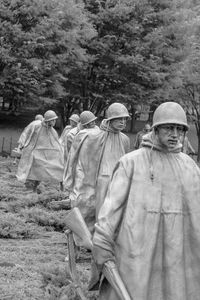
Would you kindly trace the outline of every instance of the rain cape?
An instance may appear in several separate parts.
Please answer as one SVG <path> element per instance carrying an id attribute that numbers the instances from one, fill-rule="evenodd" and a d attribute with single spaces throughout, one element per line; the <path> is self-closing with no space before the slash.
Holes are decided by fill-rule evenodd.
<path id="1" fill-rule="evenodd" d="M 36 120 L 32 121 L 28 126 L 27 125 L 21 134 L 19 138 L 18 143 L 20 147 L 21 148 L 25 147 L 30 141 L 32 135 L 35 127 L 36 125 L 40 125 L 42 121 L 40 120 Z"/>
<path id="2" fill-rule="evenodd" d="M 73 141 L 75 137 L 79 131 L 80 130 L 78 126 L 77 126 L 73 128 L 66 133 L 63 138 L 64 154 L 65 160 L 66 162 L 71 146 Z"/>
<path id="3" fill-rule="evenodd" d="M 84 145 L 89 137 L 92 133 L 94 136 L 98 134 L 100 130 L 98 126 L 93 127 L 95 128 L 89 128 L 81 130 L 75 136 L 70 149 L 64 172 L 63 181 L 65 188 L 69 191 L 69 195 L 71 202 L 72 207 L 78 206 L 88 226 L 91 222 L 94 217 L 94 213 L 93 212 L 94 208 L 91 202 L 93 203 L 94 196 L 93 195 L 93 182 L 94 168 L 91 168 L 91 161 L 96 160 L 94 156 L 90 158 L 90 153 L 85 152 L 85 148 Z M 86 201 L 86 194 L 88 199 L 89 197 L 89 201 Z M 92 176 L 92 181 L 90 181 Z M 92 206 L 92 211 L 90 210 Z"/>
<path id="4" fill-rule="evenodd" d="M 109 126 L 109 121 L 105 120 L 102 121 L 100 128 L 102 130 L 100 139 L 102 139 L 102 148 L 99 154 L 99 159 L 96 171 L 97 171 L 96 176 L 96 184 L 95 191 L 96 205 L 95 203 L 96 211 L 96 215 L 98 215 L 99 210 L 105 198 L 109 182 L 113 171 L 115 166 L 118 161 L 122 156 L 130 151 L 130 141 L 128 137 L 124 134 L 122 132 L 116 131 Z"/>
<path id="5" fill-rule="evenodd" d="M 54 128 L 48 126 L 43 122 L 39 124 L 34 123 L 32 127 L 30 127 L 30 131 L 27 135 L 27 139 L 25 142 L 25 146 L 22 153 L 21 159 L 20 159 L 16 176 L 18 180 L 24 182 L 28 179 L 40 181 L 49 181 L 62 182 L 63 177 L 64 165 L 63 151 L 58 139 L 58 135 Z"/>
<path id="6" fill-rule="evenodd" d="M 122 157 L 115 168 L 105 201 L 99 213 L 93 240 L 94 244 L 102 249 L 114 252 L 120 274 L 132 299 L 137 300 L 199 300 L 200 290 L 200 170 L 194 161 L 181 151 L 181 143 L 171 152 L 165 152 L 152 133 L 145 136 L 141 148 Z M 120 300 L 108 283 L 104 279 L 100 291 L 100 300 Z"/>
<path id="7" fill-rule="evenodd" d="M 65 135 L 66 137 L 66 135 L 72 128 L 72 126 L 70 125 L 66 125 L 62 132 L 61 137 L 60 135 L 59 141 L 61 144 L 62 145 L 63 145 L 64 137 Z"/>
<path id="8" fill-rule="evenodd" d="M 104 198 L 107 188 L 109 180 L 115 165 L 121 156 L 128 152 L 130 148 L 129 139 L 126 135 L 118 131 L 116 132 L 111 129 L 107 120 L 103 120 L 99 130 L 90 130 L 92 129 L 81 130 L 74 140 L 69 154 L 64 181 L 65 186 L 70 192 L 71 201 L 73 206 L 78 206 L 89 228 L 92 230 L 94 226 L 96 213 L 95 208 L 100 206 Z"/>

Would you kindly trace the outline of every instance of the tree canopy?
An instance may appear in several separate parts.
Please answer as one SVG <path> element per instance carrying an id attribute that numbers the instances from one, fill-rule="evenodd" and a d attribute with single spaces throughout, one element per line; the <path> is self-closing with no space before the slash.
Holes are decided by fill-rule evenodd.
<path id="1" fill-rule="evenodd" d="M 187 40 L 185 44 L 185 55 L 183 60 L 177 65 L 177 69 L 175 73 L 175 79 L 172 84 L 171 96 L 182 104 L 185 108 L 190 119 L 190 120 L 194 122 L 196 127 L 198 140 L 198 155 L 197 160 L 200 161 L 200 35 L 199 31 L 200 27 L 200 4 L 196 3 L 195 6 L 193 2 L 193 5 L 190 5 L 190 14 L 188 14 L 187 22 L 185 24 L 185 29 Z"/>
<path id="2" fill-rule="evenodd" d="M 36 0 L 22 0 L 6 1 L 0 2 L 0 39 L 1 43 L 0 74 L 1 94 L 5 101 L 10 102 L 10 108 L 14 110 L 23 105 L 34 105 L 42 106 L 45 102 L 49 105 L 68 95 L 69 91 L 67 88 L 69 79 L 69 73 L 84 69 L 91 59 L 86 50 L 86 46 L 89 40 L 95 37 L 96 31 L 93 26 L 89 21 L 82 4 L 72 1 Z"/>
<path id="3" fill-rule="evenodd" d="M 188 104 L 186 84 L 194 78 L 198 89 L 198 74 L 199 38 L 197 33 L 199 26 L 199 3 L 194 0 L 64 0 L 57 1 L 53 0 L 1 0 L 0 5 L 0 41 L 1 45 L 0 70 L 0 79 L 1 95 L 4 101 L 9 103 L 9 109 L 13 111 L 33 105 L 39 107 L 55 105 L 62 115 L 65 123 L 74 110 L 90 109 L 99 115 L 109 103 L 116 101 L 125 102 L 134 114 L 135 104 L 142 104 L 154 105 L 163 101 L 180 99 L 179 95 L 185 91 Z M 199 90 L 195 93 L 199 96 Z"/>

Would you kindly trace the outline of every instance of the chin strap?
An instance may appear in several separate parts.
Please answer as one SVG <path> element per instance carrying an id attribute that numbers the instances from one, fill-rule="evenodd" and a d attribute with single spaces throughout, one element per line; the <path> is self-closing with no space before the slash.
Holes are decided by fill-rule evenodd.
<path id="1" fill-rule="evenodd" d="M 155 143 L 155 139 L 153 137 L 153 142 L 151 147 L 150 150 L 150 166 L 149 171 L 150 169 L 150 178 L 153 183 L 154 178 L 154 174 L 153 161 L 153 151 Z M 155 136 L 155 131 L 153 133 Z"/>

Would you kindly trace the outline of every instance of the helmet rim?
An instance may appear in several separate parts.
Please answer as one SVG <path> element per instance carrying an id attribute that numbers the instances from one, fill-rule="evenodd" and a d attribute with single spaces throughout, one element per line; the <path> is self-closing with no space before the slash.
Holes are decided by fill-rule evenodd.
<path id="1" fill-rule="evenodd" d="M 47 110 L 45 114 L 44 115 L 44 121 L 47 122 L 58 119 L 58 117 L 54 111 L 50 110 L 48 112 Z M 48 116 L 49 115 L 51 116 Z"/>
<path id="2" fill-rule="evenodd" d="M 80 116 L 80 122 L 82 126 L 84 126 L 96 120 L 97 118 L 91 111 L 85 110 L 87 111 L 83 111 Z"/>
<path id="3" fill-rule="evenodd" d="M 98 118 L 96 117 L 95 117 L 90 120 L 84 123 L 81 123 L 82 126 L 83 124 L 83 126 L 88 124 L 96 120 Z"/>
<path id="4" fill-rule="evenodd" d="M 177 122 L 177 120 L 168 120 L 170 121 L 157 122 L 154 124 L 153 124 L 151 128 L 153 128 L 157 127 L 161 125 L 168 124 L 173 124 L 182 125 L 188 129 L 189 129 L 189 125 L 184 122 Z"/>
<path id="5" fill-rule="evenodd" d="M 107 114 L 106 120 L 111 120 L 121 118 L 130 118 L 130 116 L 126 107 L 124 104 L 117 102 L 113 103 L 108 107 L 106 114 Z"/>
<path id="6" fill-rule="evenodd" d="M 160 125 L 168 124 L 172 124 L 183 125 L 186 129 L 187 131 L 189 128 L 189 124 L 188 126 L 186 114 L 184 110 L 181 105 L 175 102 L 165 102 L 161 104 L 160 104 L 155 111 L 153 117 L 153 121 L 152 128 L 158 127 Z"/>
<path id="7" fill-rule="evenodd" d="M 78 124 L 80 120 L 80 117 L 76 114 L 72 114 L 69 118 L 69 120 L 76 122 Z"/>

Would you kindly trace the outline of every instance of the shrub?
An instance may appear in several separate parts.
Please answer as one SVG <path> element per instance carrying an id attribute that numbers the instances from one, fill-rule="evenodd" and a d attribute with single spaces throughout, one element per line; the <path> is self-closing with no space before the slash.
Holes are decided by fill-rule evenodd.
<path id="1" fill-rule="evenodd" d="M 38 235 L 38 233 L 40 230 L 37 225 L 27 223 L 24 219 L 11 213 L 1 213 L 0 216 L 0 238 L 11 238 L 15 239 L 20 238 L 32 238 Z"/>
<path id="2" fill-rule="evenodd" d="M 31 195 L 25 195 L 27 196 L 21 195 L 20 199 L 19 196 L 14 198 L 7 197 L 7 199 L 5 194 L 4 200 L 0 202 L 0 207 L 6 212 L 18 213 L 22 208 L 35 206 L 39 202 L 38 197 L 39 196 L 33 194 Z"/>
<path id="3" fill-rule="evenodd" d="M 58 231 L 63 231 L 66 225 L 65 224 L 64 218 L 66 214 L 67 213 L 63 211 L 59 212 L 49 211 L 43 208 L 38 206 L 39 207 L 33 207 L 29 209 L 28 208 L 21 210 L 20 214 L 28 221 L 26 222 L 32 222 L 38 224 L 38 225 L 47 227 L 47 229 L 51 228 Z"/>
<path id="4" fill-rule="evenodd" d="M 79 299 L 79 298 L 76 292 L 76 287 L 75 283 L 73 283 L 69 274 L 68 264 L 63 264 L 61 265 L 49 265 L 44 267 L 41 270 L 43 285 L 43 286 L 45 290 L 45 300 L 74 300 Z M 87 272 L 86 273 L 83 269 L 82 271 L 80 266 L 77 266 L 79 277 L 81 281 L 81 284 L 83 292 L 87 298 L 89 300 L 89 299 L 93 300 L 97 299 L 97 296 L 98 292 L 88 292 L 87 289 L 88 280 L 89 280 Z M 84 282 L 85 284 L 82 283 Z"/>

